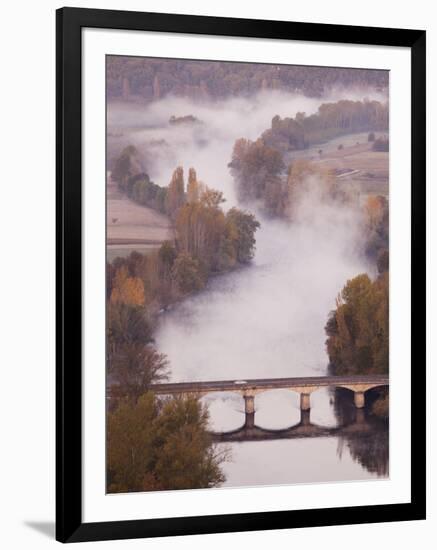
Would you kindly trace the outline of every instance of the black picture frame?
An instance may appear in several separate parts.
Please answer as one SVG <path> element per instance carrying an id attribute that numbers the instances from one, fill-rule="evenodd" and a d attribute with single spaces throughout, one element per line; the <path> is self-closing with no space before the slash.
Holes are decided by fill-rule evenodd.
<path id="1" fill-rule="evenodd" d="M 56 539 L 62 542 L 88 541 L 305 527 L 350 524 L 386 522 L 424 519 L 426 514 L 425 393 L 425 82 L 426 33 L 421 30 L 413 30 L 195 16 L 72 8 L 61 8 L 56 13 L 57 117 L 57 164 L 56 168 L 57 186 L 57 286 L 56 341 L 57 345 L 56 420 Z M 81 29 L 86 28 L 119 29 L 229 36 L 404 47 L 411 48 L 411 114 L 412 162 L 411 177 L 412 189 L 412 346 L 411 401 L 412 405 L 411 432 L 412 451 L 411 462 L 411 503 L 254 513 L 91 523 L 82 523 L 82 283 L 82 191 L 80 186 L 82 160 L 81 115 L 81 74 L 82 62 Z"/>

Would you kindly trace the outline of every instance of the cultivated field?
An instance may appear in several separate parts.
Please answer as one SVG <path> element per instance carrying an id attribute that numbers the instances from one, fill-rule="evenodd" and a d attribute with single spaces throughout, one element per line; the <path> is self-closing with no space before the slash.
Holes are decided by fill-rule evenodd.
<path id="1" fill-rule="evenodd" d="M 142 252 L 159 247 L 163 241 L 174 239 L 174 233 L 169 219 L 164 215 L 150 208 L 141 206 L 137 204 L 118 191 L 117 187 L 108 174 L 107 189 L 107 238 L 108 260 L 116 256 L 124 256 L 135 250 Z"/>
<path id="2" fill-rule="evenodd" d="M 354 191 L 362 198 L 369 195 L 377 194 L 388 196 L 389 182 L 389 152 L 372 152 L 372 143 L 367 142 L 367 134 L 356 134 L 341 137 L 315 148 L 307 150 L 304 156 L 314 162 L 327 167 L 335 172 L 338 183 Z"/>

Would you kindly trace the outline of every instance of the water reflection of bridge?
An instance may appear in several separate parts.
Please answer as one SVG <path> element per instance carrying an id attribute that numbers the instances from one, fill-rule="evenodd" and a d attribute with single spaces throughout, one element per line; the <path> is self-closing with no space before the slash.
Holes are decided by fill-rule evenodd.
<path id="1" fill-rule="evenodd" d="M 313 438 L 322 437 L 337 436 L 341 437 L 348 436 L 361 436 L 371 432 L 372 428 L 371 424 L 366 420 L 364 409 L 360 408 L 355 410 L 355 417 L 352 422 L 339 426 L 323 426 L 311 423 L 309 410 L 305 411 L 301 410 L 301 418 L 299 423 L 290 427 L 282 429 L 267 429 L 255 425 L 254 420 L 254 413 L 245 413 L 245 424 L 237 429 L 224 432 L 210 432 L 214 442 L 234 442 L 261 441 L 285 439 Z"/>

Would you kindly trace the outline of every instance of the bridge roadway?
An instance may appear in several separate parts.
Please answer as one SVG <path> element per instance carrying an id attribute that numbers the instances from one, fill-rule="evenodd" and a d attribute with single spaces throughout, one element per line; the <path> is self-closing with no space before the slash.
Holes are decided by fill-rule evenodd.
<path id="1" fill-rule="evenodd" d="M 359 376 L 333 376 L 313 377 L 267 378 L 260 379 L 188 382 L 153 384 L 148 388 L 157 394 L 165 394 L 170 395 L 191 393 L 201 396 L 215 392 L 232 392 L 241 394 L 245 400 L 245 414 L 254 414 L 254 399 L 257 394 L 266 391 L 278 389 L 288 389 L 300 393 L 300 402 L 301 410 L 310 410 L 310 393 L 324 387 L 345 388 L 354 392 L 354 401 L 357 408 L 363 408 L 365 404 L 365 392 L 370 389 L 389 385 L 389 377 L 385 375 L 363 375 Z"/>

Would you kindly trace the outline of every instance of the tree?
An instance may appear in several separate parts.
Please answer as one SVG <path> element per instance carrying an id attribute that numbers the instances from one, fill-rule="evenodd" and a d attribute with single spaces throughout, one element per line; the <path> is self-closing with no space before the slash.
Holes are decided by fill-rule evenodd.
<path id="1" fill-rule="evenodd" d="M 256 231 L 260 226 L 260 224 L 252 214 L 233 208 L 226 214 L 226 223 L 229 228 L 229 235 L 231 235 L 231 241 L 234 247 L 237 261 L 241 263 L 247 263 L 253 258 L 254 254 L 256 241 L 254 236 Z"/>
<path id="2" fill-rule="evenodd" d="M 112 372 L 113 361 L 116 356 L 121 353 L 121 349 L 128 345 L 135 344 L 147 345 L 152 339 L 152 329 L 145 315 L 144 309 L 140 307 L 129 306 L 125 304 L 116 303 L 116 304 L 110 302 L 107 311 L 107 362 L 108 372 Z"/>
<path id="3" fill-rule="evenodd" d="M 225 202 L 222 191 L 215 190 L 204 186 L 204 187 L 200 195 L 200 202 L 203 207 L 210 209 L 218 209 L 221 204 Z"/>
<path id="4" fill-rule="evenodd" d="M 117 182 L 122 191 L 126 189 L 128 180 L 142 171 L 142 164 L 139 155 L 139 153 L 135 146 L 129 145 L 123 149 L 119 157 L 115 160 L 114 167 L 111 173 L 112 179 Z"/>
<path id="5" fill-rule="evenodd" d="M 337 300 L 337 309 L 330 313 L 325 329 L 328 336 L 326 343 L 332 371 L 336 374 L 360 374 L 375 373 L 382 374 L 388 372 L 389 345 L 389 323 L 388 278 L 389 273 L 385 272 L 372 282 L 367 274 L 362 274 L 347 282 Z"/>
<path id="6" fill-rule="evenodd" d="M 225 216 L 220 206 L 223 201 L 222 193 L 205 187 L 204 193 L 202 192 L 199 202 L 193 203 L 186 203 L 179 211 L 176 220 L 176 226 L 178 238 L 178 243 L 182 251 L 198 261 L 208 271 L 217 269 L 218 253 L 222 236 L 225 230 Z"/>
<path id="7" fill-rule="evenodd" d="M 153 467 L 155 443 L 154 439 L 153 422 L 158 413 L 154 397 L 150 392 L 141 397 L 137 403 L 128 400 L 122 401 L 114 412 L 110 412 L 107 416 L 107 492 L 126 492 L 148 490 L 155 488 L 158 484 L 153 475 Z"/>
<path id="8" fill-rule="evenodd" d="M 135 401 L 148 390 L 150 384 L 160 382 L 168 377 L 169 364 L 165 355 L 159 353 L 152 347 L 141 342 L 133 341 L 135 342 L 127 342 L 120 346 L 113 358 L 111 373 L 117 385 L 116 390 L 118 396 L 127 397 Z"/>
<path id="9" fill-rule="evenodd" d="M 205 283 L 201 271 L 199 263 L 197 260 L 192 258 L 188 253 L 180 253 L 174 263 L 172 270 L 172 275 L 180 291 L 185 294 L 202 289 Z"/>
<path id="10" fill-rule="evenodd" d="M 187 202 L 192 203 L 198 202 L 200 197 L 200 188 L 198 180 L 197 182 L 197 177 L 195 169 L 190 167 L 189 172 L 187 188 Z"/>
<path id="11" fill-rule="evenodd" d="M 220 485 L 225 479 L 220 467 L 227 455 L 216 450 L 207 431 L 208 411 L 196 398 L 190 397 L 173 398 L 161 405 L 151 392 L 141 395 L 137 402 L 123 400 L 114 412 L 108 413 L 107 451 L 107 485 L 109 493 L 122 492 L 206 488 Z"/>
<path id="12" fill-rule="evenodd" d="M 159 258 L 165 267 L 167 269 L 171 269 L 175 260 L 177 256 L 177 252 L 173 244 L 169 241 L 164 241 L 159 249 Z"/>
<path id="13" fill-rule="evenodd" d="M 388 249 L 380 249 L 378 253 L 377 259 L 377 263 L 378 273 L 383 273 L 388 271 L 389 269 L 389 253 Z"/>
<path id="14" fill-rule="evenodd" d="M 161 444 L 155 467 L 156 476 L 164 489 L 190 489 L 200 487 L 212 487 L 222 484 L 225 478 L 219 466 L 227 455 L 222 453 L 218 453 L 207 431 L 208 425 L 208 410 L 206 406 L 202 406 L 196 397 L 188 397 L 186 398 L 175 398 L 167 402 L 155 422 L 158 442 Z"/>
<path id="15" fill-rule="evenodd" d="M 241 201 L 247 201 L 264 198 L 267 182 L 271 185 L 281 185 L 280 176 L 284 169 L 284 163 L 280 152 L 268 146 L 260 139 L 254 142 L 244 139 L 240 139 L 235 142 L 231 161 L 229 165 L 233 176 L 236 180 L 238 185 L 238 193 Z"/>
<path id="16" fill-rule="evenodd" d="M 114 278 L 111 296 L 111 302 L 115 304 L 123 304 L 133 306 L 140 306 L 144 305 L 145 299 L 143 281 L 138 277 L 129 277 L 127 268 L 124 266 L 117 270 Z"/>
<path id="17" fill-rule="evenodd" d="M 178 211 L 185 202 L 185 187 L 183 171 L 183 167 L 178 167 L 174 172 L 166 194 L 166 210 L 170 217 L 175 218 Z"/>
<path id="18" fill-rule="evenodd" d="M 389 209 L 387 199 L 383 196 L 370 196 L 367 200 L 364 206 L 365 222 L 366 254 L 369 258 L 376 262 L 379 270 L 384 270 L 384 266 L 388 266 L 389 227 Z M 387 253 L 386 257 L 383 256 L 385 250 Z"/>

